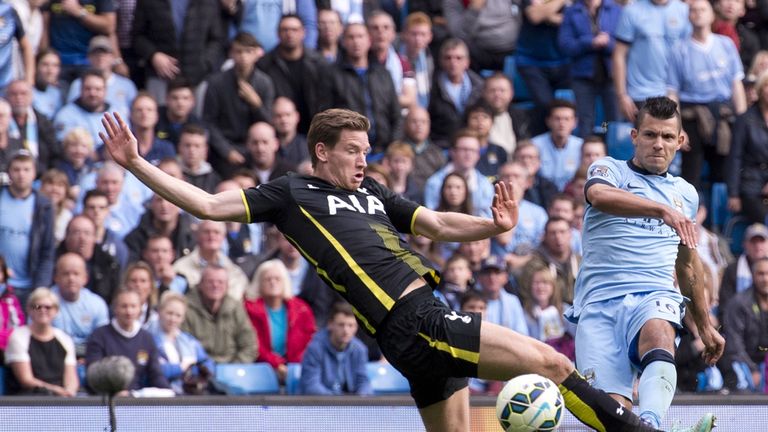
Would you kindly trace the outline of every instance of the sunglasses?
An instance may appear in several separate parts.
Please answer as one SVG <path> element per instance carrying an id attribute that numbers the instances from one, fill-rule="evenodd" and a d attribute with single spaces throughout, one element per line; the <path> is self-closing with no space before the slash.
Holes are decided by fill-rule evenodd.
<path id="1" fill-rule="evenodd" d="M 43 310 L 49 311 L 54 309 L 56 307 L 52 305 L 47 305 L 37 304 L 32 306 L 32 309 L 36 311 Z"/>

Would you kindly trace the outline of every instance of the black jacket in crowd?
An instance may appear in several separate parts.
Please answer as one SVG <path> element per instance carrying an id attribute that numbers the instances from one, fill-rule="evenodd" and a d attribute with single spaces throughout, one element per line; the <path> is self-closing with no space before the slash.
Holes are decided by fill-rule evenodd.
<path id="1" fill-rule="evenodd" d="M 434 142 L 444 142 L 450 140 L 454 132 L 460 128 L 464 123 L 464 113 L 460 113 L 456 108 L 448 95 L 447 91 L 441 83 L 440 75 L 440 71 L 435 71 L 433 80 L 428 109 L 431 119 L 431 137 Z M 484 82 L 480 76 L 471 70 L 467 70 L 471 85 L 471 91 L 465 107 L 471 106 L 481 98 Z"/>
<path id="2" fill-rule="evenodd" d="M 129 251 L 129 262 L 133 262 L 139 260 L 150 236 L 158 233 L 153 224 L 154 216 L 150 210 L 147 210 L 141 218 L 138 225 L 130 232 L 125 236 L 124 241 Z M 175 252 L 175 258 L 177 259 L 190 253 L 196 247 L 196 239 L 191 227 L 194 223 L 193 217 L 187 213 L 182 212 L 179 217 L 176 227 L 170 236 Z"/>

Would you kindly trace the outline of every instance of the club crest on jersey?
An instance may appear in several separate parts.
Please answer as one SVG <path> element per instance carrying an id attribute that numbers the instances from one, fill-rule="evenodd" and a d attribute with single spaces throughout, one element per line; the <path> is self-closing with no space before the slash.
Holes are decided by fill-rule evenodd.
<path id="1" fill-rule="evenodd" d="M 609 177 L 609 170 L 607 166 L 599 165 L 593 167 L 592 168 L 589 173 L 589 177 L 591 178 L 596 176 L 601 177 Z"/>
<path id="2" fill-rule="evenodd" d="M 376 197 L 371 195 L 366 196 L 365 202 L 361 202 L 356 195 L 349 195 L 346 200 L 341 197 L 332 195 L 328 195 L 327 200 L 329 212 L 330 215 L 335 215 L 341 209 L 361 213 L 369 214 L 373 215 L 378 211 L 383 214 L 386 214 L 383 203 Z"/>
<path id="3" fill-rule="evenodd" d="M 681 198 L 676 196 L 672 198 L 674 206 L 679 212 L 684 213 L 684 209 L 683 202 Z"/>

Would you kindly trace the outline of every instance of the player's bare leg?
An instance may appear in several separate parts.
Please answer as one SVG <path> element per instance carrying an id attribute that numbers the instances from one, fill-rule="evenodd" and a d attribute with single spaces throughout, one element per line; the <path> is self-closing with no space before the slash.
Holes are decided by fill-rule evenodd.
<path id="1" fill-rule="evenodd" d="M 419 412 L 427 432 L 464 432 L 469 431 L 470 426 L 469 403 L 469 391 L 468 386 L 456 392 L 447 399 L 420 409 Z"/>

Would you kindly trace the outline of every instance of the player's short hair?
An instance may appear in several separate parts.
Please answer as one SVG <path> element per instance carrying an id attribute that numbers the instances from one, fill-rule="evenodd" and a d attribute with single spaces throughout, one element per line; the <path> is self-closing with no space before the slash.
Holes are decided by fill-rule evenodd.
<path id="1" fill-rule="evenodd" d="M 424 25 L 428 26 L 431 30 L 432 26 L 432 22 L 429 16 L 423 12 L 418 11 L 409 14 L 405 19 L 404 26 L 403 28 L 406 30 L 413 26 Z"/>
<path id="2" fill-rule="evenodd" d="M 315 115 L 311 122 L 307 137 L 307 144 L 313 168 L 317 164 L 318 160 L 315 149 L 318 143 L 322 143 L 327 147 L 332 149 L 338 143 L 340 135 L 343 130 L 358 131 L 367 132 L 370 128 L 370 121 L 363 115 L 353 111 L 344 109 L 329 109 Z"/>
<path id="3" fill-rule="evenodd" d="M 236 43 L 239 45 L 250 48 L 262 48 L 262 47 L 258 40 L 250 33 L 241 31 L 236 34 L 232 41 L 233 44 Z"/>
<path id="4" fill-rule="evenodd" d="M 344 301 L 340 301 L 333 304 L 330 314 L 328 316 L 328 321 L 330 322 L 334 320 L 336 316 L 340 314 L 345 316 L 354 317 L 354 313 L 351 305 Z"/>
<path id="5" fill-rule="evenodd" d="M 678 128 L 678 133 L 682 128 L 681 119 L 677 103 L 673 100 L 665 96 L 647 98 L 642 107 L 638 111 L 635 122 L 635 129 L 639 130 L 646 116 L 649 115 L 656 119 L 665 120 L 673 118 L 677 118 Z"/>

